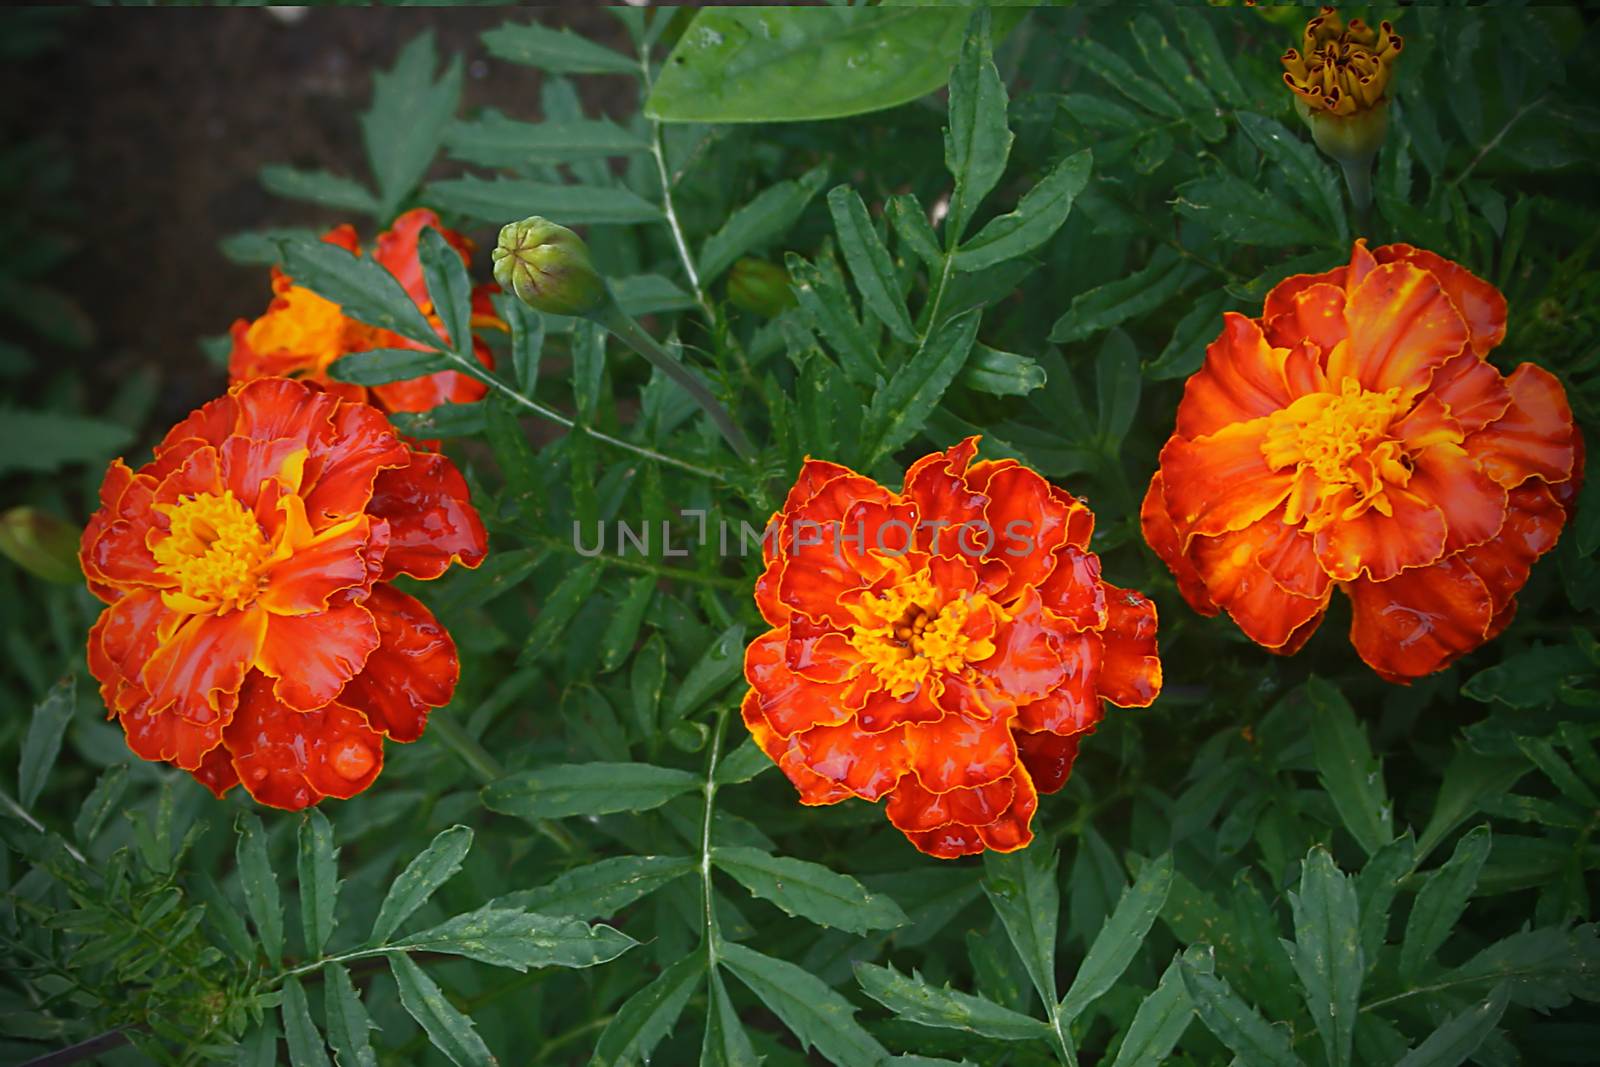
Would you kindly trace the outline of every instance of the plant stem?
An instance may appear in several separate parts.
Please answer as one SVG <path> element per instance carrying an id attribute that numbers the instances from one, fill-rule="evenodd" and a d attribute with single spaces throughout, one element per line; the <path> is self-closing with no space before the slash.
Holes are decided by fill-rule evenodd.
<path id="1" fill-rule="evenodd" d="M 1370 157 L 1360 160 L 1340 159 L 1341 168 L 1352 199 L 1357 232 L 1361 233 L 1367 231 L 1372 197 L 1371 175 L 1372 161 Z"/>
<path id="2" fill-rule="evenodd" d="M 504 768 L 480 743 L 470 736 L 451 715 L 431 715 L 426 729 L 451 749 L 485 786 L 505 776 Z M 540 819 L 535 822 L 536 828 L 564 852 L 571 854 L 578 848 L 577 844 L 567 832 L 550 820 Z"/>
<path id="3" fill-rule="evenodd" d="M 717 943 L 719 934 L 715 916 L 712 874 L 711 845 L 715 795 L 717 788 L 715 776 L 720 755 L 723 736 L 729 709 L 724 705 L 719 711 L 712 735 L 704 788 L 704 810 L 702 826 L 700 868 L 703 893 L 704 942 L 707 954 L 708 967 L 714 972 L 717 964 Z"/>

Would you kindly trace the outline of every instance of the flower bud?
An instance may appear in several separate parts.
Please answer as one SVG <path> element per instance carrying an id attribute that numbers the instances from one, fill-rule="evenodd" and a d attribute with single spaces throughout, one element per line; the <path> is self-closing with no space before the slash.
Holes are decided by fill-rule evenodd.
<path id="1" fill-rule="evenodd" d="M 1282 57 L 1284 83 L 1294 94 L 1297 109 L 1322 152 L 1344 164 L 1370 163 L 1387 131 L 1388 88 L 1394 66 L 1403 49 L 1404 40 L 1386 20 L 1375 29 L 1356 18 L 1345 24 L 1336 10 L 1326 6 L 1305 26 L 1301 49 L 1289 49 Z"/>
<path id="2" fill-rule="evenodd" d="M 77 562 L 79 531 L 55 516 L 31 507 L 14 507 L 0 516 L 0 553 L 31 574 L 48 581 L 64 584 L 77 584 L 84 579 Z"/>
<path id="3" fill-rule="evenodd" d="M 790 286 L 790 278 L 786 269 L 767 261 L 752 257 L 743 257 L 730 268 L 727 284 L 727 297 L 735 306 L 766 318 L 774 318 L 797 302 Z"/>
<path id="4" fill-rule="evenodd" d="M 572 316 L 587 315 L 604 305 L 608 298 L 606 283 L 593 267 L 587 247 L 581 238 L 571 230 L 538 216 L 504 225 L 492 254 L 495 280 L 530 307 L 545 313 Z"/>

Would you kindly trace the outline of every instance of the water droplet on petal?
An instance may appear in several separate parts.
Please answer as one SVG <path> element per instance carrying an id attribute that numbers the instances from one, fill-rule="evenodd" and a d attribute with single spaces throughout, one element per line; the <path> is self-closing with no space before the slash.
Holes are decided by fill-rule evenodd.
<path id="1" fill-rule="evenodd" d="M 335 772 L 348 780 L 356 780 L 367 774 L 374 764 L 376 758 L 372 750 L 365 743 L 352 739 L 340 743 L 334 750 L 330 759 L 330 764 Z"/>
<path id="2" fill-rule="evenodd" d="M 268 775 L 268 770 L 262 766 L 256 766 L 250 770 L 249 775 L 251 781 L 255 783 L 261 783 Z"/>

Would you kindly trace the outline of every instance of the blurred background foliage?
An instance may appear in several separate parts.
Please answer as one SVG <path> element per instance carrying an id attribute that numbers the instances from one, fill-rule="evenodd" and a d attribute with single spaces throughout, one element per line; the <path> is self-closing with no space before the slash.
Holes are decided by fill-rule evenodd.
<path id="1" fill-rule="evenodd" d="M 333 159 L 270 157 L 257 176 L 291 226 L 232 234 L 218 251 L 257 280 L 207 314 L 213 339 L 266 301 L 266 269 L 336 218 L 373 235 L 401 210 L 424 204 L 487 244 L 500 223 L 536 212 L 580 228 L 623 302 L 724 399 L 762 449 L 755 466 L 738 465 L 683 393 L 588 325 L 514 310 L 495 398 L 407 425 L 447 439 L 492 530 L 486 565 L 416 590 L 454 631 L 464 663 L 457 697 L 363 796 L 303 817 L 215 800 L 182 774 L 131 759 L 83 667 L 83 637 L 98 607 L 85 591 L 0 561 L 4 764 L 19 769 L 0 797 L 0 1033 L 8 1062 L 89 1041 L 77 1058 L 109 1063 L 528 1063 L 891 1063 L 1500 1064 L 1592 1062 L 1600 964 L 1593 910 L 1599 827 L 1600 505 L 1592 481 L 1558 550 L 1537 566 L 1506 635 L 1447 671 L 1402 689 L 1379 682 L 1351 655 L 1338 612 L 1297 658 L 1269 657 L 1225 621 L 1192 614 L 1136 532 L 1136 507 L 1182 389 L 1226 309 L 1252 311 L 1277 279 L 1345 261 L 1353 236 L 1409 242 L 1457 260 L 1504 289 L 1511 307 L 1501 369 L 1529 359 L 1558 374 L 1591 441 L 1600 419 L 1596 24 L 1575 6 L 1371 9 L 1407 37 L 1371 220 L 1354 219 L 1338 173 L 1299 128 L 1277 67 L 1307 11 L 1233 8 L 917 11 L 891 6 L 802 11 L 619 9 L 571 34 L 538 14 L 488 15 L 480 39 L 441 49 L 450 28 L 400 36 Z M 1092 504 L 1108 577 L 1158 600 L 1168 689 L 1151 710 L 1110 714 L 1061 794 L 1043 800 L 1029 851 L 941 864 L 914 853 L 868 804 L 808 810 L 744 739 L 736 712 L 757 558 L 718 553 L 716 530 L 763 524 L 805 454 L 837 459 L 897 485 L 905 460 L 979 431 L 986 456 L 1016 456 Z M 0 269 L 5 500 L 81 524 L 107 458 L 144 449 L 218 377 L 195 351 L 97 369 L 95 303 L 75 304 L 60 278 L 97 260 L 160 256 L 158 227 L 131 248 L 98 245 L 71 145 L 19 116 L 0 156 L 0 223 L 13 250 Z M 572 529 L 615 519 L 667 528 L 682 558 L 576 554 Z M 6 13 L 0 41 L 20 70 L 68 50 L 74 23 L 58 12 Z M 470 83 L 501 67 L 538 75 L 489 100 Z M 518 417 L 531 402 L 578 425 Z"/>

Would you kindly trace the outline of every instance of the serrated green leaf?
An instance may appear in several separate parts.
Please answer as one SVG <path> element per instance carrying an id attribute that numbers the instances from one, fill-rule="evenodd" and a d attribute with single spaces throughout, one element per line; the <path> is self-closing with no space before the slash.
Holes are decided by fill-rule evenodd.
<path id="1" fill-rule="evenodd" d="M 623 1004 L 602 1032 L 590 1063 L 592 1067 L 635 1067 L 648 1062 L 655 1047 L 672 1028 L 698 986 L 706 967 L 706 958 L 702 952 L 694 952 L 671 965 Z"/>
<path id="2" fill-rule="evenodd" d="M 326 1032 L 329 1047 L 334 1051 L 338 1067 L 377 1067 L 377 1059 L 368 1034 L 374 1027 L 346 968 L 339 963 L 331 963 L 323 967 Z"/>
<path id="3" fill-rule="evenodd" d="M 868 385 L 876 381 L 882 363 L 853 312 L 847 295 L 840 289 L 836 280 L 799 256 L 790 253 L 785 256 L 792 287 L 802 312 L 813 328 L 822 334 L 839 357 L 841 365 L 848 377 L 860 384 Z"/>
<path id="4" fill-rule="evenodd" d="M 1361 939 L 1363 955 L 1370 970 L 1378 961 L 1378 953 L 1386 939 L 1390 909 L 1403 881 L 1412 873 L 1419 859 L 1412 833 L 1408 831 L 1382 848 L 1370 858 L 1357 878 L 1357 900 L 1361 918 Z"/>
<path id="5" fill-rule="evenodd" d="M 339 889 L 338 866 L 339 850 L 334 847 L 332 826 L 319 810 L 313 808 L 302 819 L 298 834 L 298 893 L 301 911 L 302 933 L 308 953 L 321 956 L 335 924 L 335 908 Z"/>
<path id="6" fill-rule="evenodd" d="M 967 387 L 994 395 L 1025 395 L 1046 385 L 1048 378 L 1043 367 L 1033 358 L 1009 352 L 1000 351 L 981 344 L 975 344 L 959 377 L 960 382 Z"/>
<path id="7" fill-rule="evenodd" d="M 324 170 L 307 171 L 284 165 L 271 164 L 260 168 L 259 179 L 262 187 L 272 194 L 290 199 L 302 200 L 341 210 L 373 215 L 379 214 L 379 206 L 373 194 L 359 182 Z"/>
<path id="8" fill-rule="evenodd" d="M 419 236 L 418 256 L 429 297 L 435 313 L 442 321 L 449 346 L 464 359 L 475 361 L 470 325 L 471 315 L 472 284 L 461 254 L 447 242 L 437 228 L 427 226 Z"/>
<path id="9" fill-rule="evenodd" d="M 775 765 L 755 741 L 751 739 L 746 741 L 730 754 L 720 761 L 715 772 L 715 780 L 720 786 L 741 783 L 752 779 Z"/>
<path id="10" fill-rule="evenodd" d="M 422 1026 L 432 1044 L 459 1067 L 494 1067 L 498 1062 L 477 1032 L 470 1018 L 452 1005 L 437 984 L 404 954 L 394 954 L 389 957 L 390 966 L 398 987 L 401 1002 L 406 1011 Z"/>
<path id="11" fill-rule="evenodd" d="M 1052 850 L 1047 857 L 1029 851 L 1006 854 L 985 852 L 982 888 L 1005 928 L 1012 944 L 1045 1004 L 1055 1004 L 1058 997 L 1055 978 L 1055 952 L 1059 905 L 1059 892 L 1057 880 L 1058 853 Z"/>
<path id="12" fill-rule="evenodd" d="M 518 658 L 519 665 L 527 665 L 538 659 L 561 634 L 598 585 L 605 566 L 598 561 L 590 560 L 568 573 L 554 589 L 545 597 Z"/>
<path id="13" fill-rule="evenodd" d="M 633 651 L 644 617 L 656 588 L 657 580 L 654 575 L 641 575 L 631 579 L 612 613 L 600 641 L 600 669 L 604 674 L 617 669 Z"/>
<path id="14" fill-rule="evenodd" d="M 275 1015 L 269 1013 L 264 1016 L 259 1026 L 253 1027 L 240 1042 L 235 1063 L 238 1067 L 277 1067 L 281 1062 L 278 1055 L 279 1030 Z"/>
<path id="15" fill-rule="evenodd" d="M 789 857 L 774 856 L 758 849 L 738 846 L 719 846 L 712 850 L 712 862 L 758 897 L 769 901 L 788 914 L 819 924 L 860 934 L 904 925 L 909 921 L 897 904 L 885 895 L 871 893 L 855 879 L 818 864 Z"/>
<path id="16" fill-rule="evenodd" d="M 534 215 L 541 215 L 566 225 L 595 224 L 626 224 L 658 221 L 663 218 L 660 207 L 624 188 L 586 185 L 566 185 L 504 177 L 488 180 L 475 177 L 463 177 L 432 182 L 426 187 L 425 199 L 436 208 L 497 225 Z"/>
<path id="17" fill-rule="evenodd" d="M 70 464 L 82 463 L 99 464 L 123 450 L 132 441 L 133 433 L 127 426 L 97 418 L 44 411 L 30 411 L 0 408 L 0 475 L 20 471 L 48 473 Z"/>
<path id="18" fill-rule="evenodd" d="M 340 357 L 328 366 L 328 375 L 335 380 L 365 386 L 373 386 L 408 380 L 450 369 L 454 366 L 448 357 L 432 351 L 421 351 L 413 349 L 372 349 Z"/>
<path id="19" fill-rule="evenodd" d="M 1244 106 L 1248 98 L 1235 75 L 1233 62 L 1224 55 L 1212 26 L 1211 12 L 1203 14 L 1192 9 L 1177 7 L 1168 12 L 1177 24 L 1193 63 L 1212 90 L 1224 103 L 1234 107 Z"/>
<path id="20" fill-rule="evenodd" d="M 589 967 L 612 960 L 638 943 L 614 928 L 601 924 L 590 925 L 575 919 L 547 916 L 518 909 L 487 906 L 459 915 L 426 930 L 411 934 L 390 946 L 395 950 L 436 952 L 458 955 L 501 967 L 524 971 L 531 967 L 556 966 L 574 968 Z"/>
<path id="21" fill-rule="evenodd" d="M 702 787 L 701 778 L 689 772 L 639 763 L 600 763 L 553 765 L 509 775 L 483 788 L 483 801 L 492 810 L 529 819 L 605 814 L 614 812 L 650 810 L 681 794 Z"/>
<path id="22" fill-rule="evenodd" d="M 476 401 L 468 403 L 445 403 L 423 412 L 409 412 L 393 411 L 389 413 L 391 423 L 404 434 L 422 439 L 473 436 L 486 432 L 486 401 Z"/>
<path id="23" fill-rule="evenodd" d="M 283 915 L 276 876 L 269 859 L 265 832 L 258 817 L 249 813 L 241 813 L 236 822 L 236 861 L 240 883 L 247 909 L 267 959 L 274 965 L 281 960 L 283 952 Z"/>
<path id="24" fill-rule="evenodd" d="M 948 120 L 944 137 L 946 167 L 955 182 L 945 223 L 947 233 L 959 241 L 978 206 L 1003 175 L 1013 138 L 1007 122 L 1008 95 L 993 60 L 990 12 L 986 6 L 973 12 L 959 58 L 950 73 Z"/>
<path id="25" fill-rule="evenodd" d="M 723 631 L 688 671 L 673 697 L 670 707 L 671 717 L 675 720 L 683 718 L 742 676 L 745 645 L 744 640 L 745 626 L 741 623 L 736 623 Z"/>
<path id="26" fill-rule="evenodd" d="M 1192 274 L 1175 252 L 1163 247 L 1154 252 L 1148 265 L 1131 275 L 1078 294 L 1067 310 L 1052 327 L 1049 340 L 1059 343 L 1075 342 L 1154 310 L 1180 291 L 1191 280 Z"/>
<path id="27" fill-rule="evenodd" d="M 1211 950 L 1206 946 L 1194 946 L 1175 956 L 1163 973 L 1156 988 L 1140 1004 L 1127 1028 L 1112 1067 L 1138 1067 L 1165 1062 L 1187 1029 L 1194 1014 L 1194 1007 L 1182 978 L 1181 968 L 1184 961 L 1200 973 L 1210 975 L 1214 967 Z"/>
<path id="28" fill-rule="evenodd" d="M 1320 777 L 1345 826 L 1370 857 L 1393 839 L 1392 811 L 1383 780 L 1381 766 L 1374 758 L 1365 734 L 1347 700 L 1331 683 L 1313 676 L 1306 684 L 1305 690 L 1311 705 L 1310 723 Z"/>
<path id="29" fill-rule="evenodd" d="M 1462 745 L 1445 769 L 1432 812 L 1417 844 L 1417 862 L 1421 863 L 1459 825 L 1477 811 L 1485 798 L 1502 795 L 1531 769 L 1523 759 L 1483 756 Z"/>
<path id="30" fill-rule="evenodd" d="M 524 908 L 547 916 L 589 919 L 611 915 L 697 868 L 694 861 L 685 856 L 622 856 L 601 860 L 567 872 L 545 886 L 517 891 L 494 900 L 495 906 Z"/>
<path id="31" fill-rule="evenodd" d="M 434 837 L 427 848 L 413 859 L 391 884 L 378 912 L 371 934 L 371 943 L 386 943 L 404 921 L 428 900 L 439 886 L 457 873 L 473 842 L 474 832 L 466 826 L 456 825 L 442 831 Z"/>
<path id="32" fill-rule="evenodd" d="M 980 997 L 948 988 L 938 988 L 928 984 L 916 972 L 907 977 L 891 967 L 858 962 L 855 967 L 856 979 L 865 993 L 903 1020 L 921 1025 L 958 1030 L 1007 1041 L 1047 1040 L 1051 1031 L 1046 1023 Z"/>
<path id="33" fill-rule="evenodd" d="M 1303 1063 L 1294 1053 L 1286 1030 L 1269 1024 L 1252 1007 L 1237 996 L 1225 980 L 1205 974 L 1185 960 L 1180 966 L 1183 982 L 1199 1018 L 1216 1037 L 1239 1057 L 1241 1062 L 1256 1067 L 1304 1067 Z"/>
<path id="34" fill-rule="evenodd" d="M 516 168 L 535 163 L 561 164 L 575 160 L 601 159 L 650 151 L 648 142 L 641 134 L 623 128 L 608 120 L 574 119 L 533 123 L 514 120 L 493 109 L 487 109 L 473 121 L 456 121 L 447 132 L 445 140 L 451 157 L 484 166 Z"/>
<path id="35" fill-rule="evenodd" d="M 641 70 L 638 60 L 564 29 L 557 30 L 535 22 L 521 24 L 508 22 L 482 35 L 482 41 L 492 56 L 512 62 L 540 68 L 546 72 L 560 74 L 624 74 L 637 76 Z"/>
<path id="36" fill-rule="evenodd" d="M 714 971 L 710 974 L 709 993 L 711 1002 L 707 1015 L 701 1054 L 700 1067 L 743 1067 L 760 1061 L 735 1009 L 719 973 Z"/>
<path id="37" fill-rule="evenodd" d="M 1087 185 L 1093 162 L 1092 152 L 1085 148 L 1061 161 L 1020 199 L 1014 211 L 992 219 L 971 239 L 962 243 L 954 259 L 955 268 L 960 271 L 977 271 L 1029 253 L 1051 238 L 1065 222 L 1077 197 Z"/>
<path id="38" fill-rule="evenodd" d="M 1545 1013 L 1568 1006 L 1575 995 L 1591 1001 L 1600 997 L 1595 975 L 1600 974 L 1600 927 L 1588 923 L 1567 929 L 1556 925 L 1521 931 L 1484 948 L 1465 964 L 1430 982 L 1444 987 L 1488 987 L 1504 981 L 1513 1003 Z"/>
<path id="39" fill-rule="evenodd" d="M 719 946 L 720 959 L 793 1033 L 804 1049 L 814 1048 L 823 1056 L 841 1067 L 876 1064 L 888 1057 L 888 1052 L 853 1018 L 857 1008 L 815 976 L 792 963 L 764 955 L 738 943 L 728 942 Z"/>
<path id="40" fill-rule="evenodd" d="M 1496 988 L 1485 1001 L 1446 1020 L 1419 1045 L 1398 1062 L 1397 1067 L 1459 1067 L 1480 1048 L 1499 1022 L 1509 1002 L 1509 986 L 1502 984 Z"/>
<path id="41" fill-rule="evenodd" d="M 95 785 L 83 802 L 73 824 L 74 837 L 80 845 L 87 846 L 97 838 L 111 813 L 116 810 L 129 783 L 127 764 L 119 764 L 106 769 L 98 778 Z"/>
<path id="42" fill-rule="evenodd" d="M 536 390 L 538 374 L 546 328 L 545 317 L 517 300 L 502 296 L 497 302 L 497 308 L 509 327 L 514 373 L 518 391 L 530 398 Z"/>
<path id="43" fill-rule="evenodd" d="M 1146 936 L 1166 902 L 1172 883 L 1172 858 L 1170 852 L 1144 864 L 1134 884 L 1125 891 L 1107 922 L 1100 929 L 1060 1006 L 1062 1023 L 1069 1023 L 1113 987 L 1137 954 Z"/>
<path id="44" fill-rule="evenodd" d="M 635 724 L 641 736 L 648 737 L 655 735 L 659 729 L 658 713 L 667 672 L 665 645 L 659 633 L 652 633 L 634 657 L 629 679 L 630 705 Z"/>
<path id="45" fill-rule="evenodd" d="M 1183 109 L 1185 117 L 1207 141 L 1221 141 L 1226 134 L 1226 128 L 1215 99 L 1204 82 L 1193 73 L 1185 59 L 1167 36 L 1162 24 L 1147 13 L 1134 17 L 1132 25 L 1133 40 L 1145 62 L 1176 103 Z"/>
<path id="46" fill-rule="evenodd" d="M 1407 923 L 1400 954 L 1399 971 L 1403 980 L 1414 983 L 1424 967 L 1448 938 L 1466 907 L 1477 884 L 1479 874 L 1490 853 L 1492 835 L 1486 823 L 1465 834 L 1458 842 L 1451 859 L 1431 874 L 1418 893 Z"/>
<path id="47" fill-rule="evenodd" d="M 1068 51 L 1074 60 L 1098 76 L 1123 96 L 1151 113 L 1170 119 L 1184 118 L 1183 108 L 1158 84 L 1140 74 L 1118 54 L 1106 45 L 1090 38 L 1079 38 L 1068 44 Z"/>
<path id="48" fill-rule="evenodd" d="M 256 266 L 267 266 L 279 263 L 281 258 L 281 242 L 286 239 L 301 239 L 316 240 L 320 237 L 315 231 L 305 228 L 274 228 L 262 230 L 241 232 L 229 235 L 219 242 L 219 247 L 225 257 L 236 264 Z M 225 347 L 219 362 L 225 365 L 232 340 L 225 334 L 220 337 Z"/>
<path id="49" fill-rule="evenodd" d="M 319 240 L 292 237 L 281 240 L 284 269 L 296 282 L 340 306 L 343 314 L 371 325 L 392 331 L 430 348 L 441 343 L 438 335 L 395 277 L 372 257 L 353 255 L 342 247 Z"/>
<path id="50" fill-rule="evenodd" d="M 1296 937 L 1292 945 L 1285 944 L 1304 991 L 1304 998 L 1321 1036 L 1328 1064 L 1345 1067 L 1351 1062 L 1354 1029 L 1365 967 L 1361 948 L 1359 907 L 1354 882 L 1340 871 L 1327 851 L 1317 846 L 1304 859 L 1299 894 L 1289 893 Z"/>
<path id="51" fill-rule="evenodd" d="M 68 674 L 55 683 L 43 699 L 34 707 L 21 748 L 19 762 L 19 802 L 23 809 L 31 811 L 58 757 L 64 733 L 72 718 L 76 705 L 76 674 Z"/>
<path id="52" fill-rule="evenodd" d="M 932 269 L 942 262 L 944 255 L 925 210 L 914 194 L 904 193 L 890 197 L 886 203 L 885 213 L 901 242 L 903 247 L 908 248 Z"/>
<path id="53" fill-rule="evenodd" d="M 828 166 L 820 165 L 808 171 L 798 179 L 781 181 L 766 188 L 748 203 L 735 210 L 717 231 L 706 240 L 699 257 L 698 268 L 702 285 L 707 287 L 745 253 L 775 242 L 792 227 L 811 200 L 827 181 Z"/>
<path id="54" fill-rule="evenodd" d="M 1144 376 L 1153 380 L 1164 380 L 1187 377 L 1202 367 L 1208 345 L 1221 334 L 1223 327 L 1223 314 L 1231 302 L 1227 292 L 1216 292 L 1199 297 L 1174 328 L 1171 338 L 1159 354 L 1143 370 Z"/>
<path id="55" fill-rule="evenodd" d="M 899 294 L 895 267 L 859 195 L 849 185 L 839 185 L 829 192 L 827 199 L 839 244 L 866 309 L 883 322 L 896 337 L 908 343 L 915 343 L 917 336 L 904 303 Z"/>
<path id="56" fill-rule="evenodd" d="M 976 339 L 981 312 L 971 310 L 948 320 L 927 338 L 918 352 L 896 371 L 887 384 L 875 394 L 867 410 L 860 453 L 867 458 L 864 466 L 869 467 L 901 446 L 915 434 L 925 413 L 935 407 L 966 361 Z"/>
<path id="57" fill-rule="evenodd" d="M 373 74 L 373 105 L 361 120 L 365 148 L 381 195 L 381 215 L 392 218 L 426 172 L 455 113 L 460 97 L 462 73 L 461 57 L 453 56 L 436 82 L 433 75 L 437 62 L 431 30 L 416 37 L 403 49 L 391 70 Z"/>
<path id="58" fill-rule="evenodd" d="M 1311 144 L 1294 136 L 1277 121 L 1248 112 L 1238 112 L 1234 117 L 1251 142 L 1282 171 L 1292 192 L 1302 205 L 1314 213 L 1326 227 L 1330 241 L 1342 248 L 1348 241 L 1343 201 L 1336 175 Z"/>
<path id="59" fill-rule="evenodd" d="M 326 1052 L 322 1036 L 311 1017 L 305 993 L 298 979 L 290 976 L 283 983 L 283 999 L 281 1008 L 291 1067 L 332 1067 Z"/>

